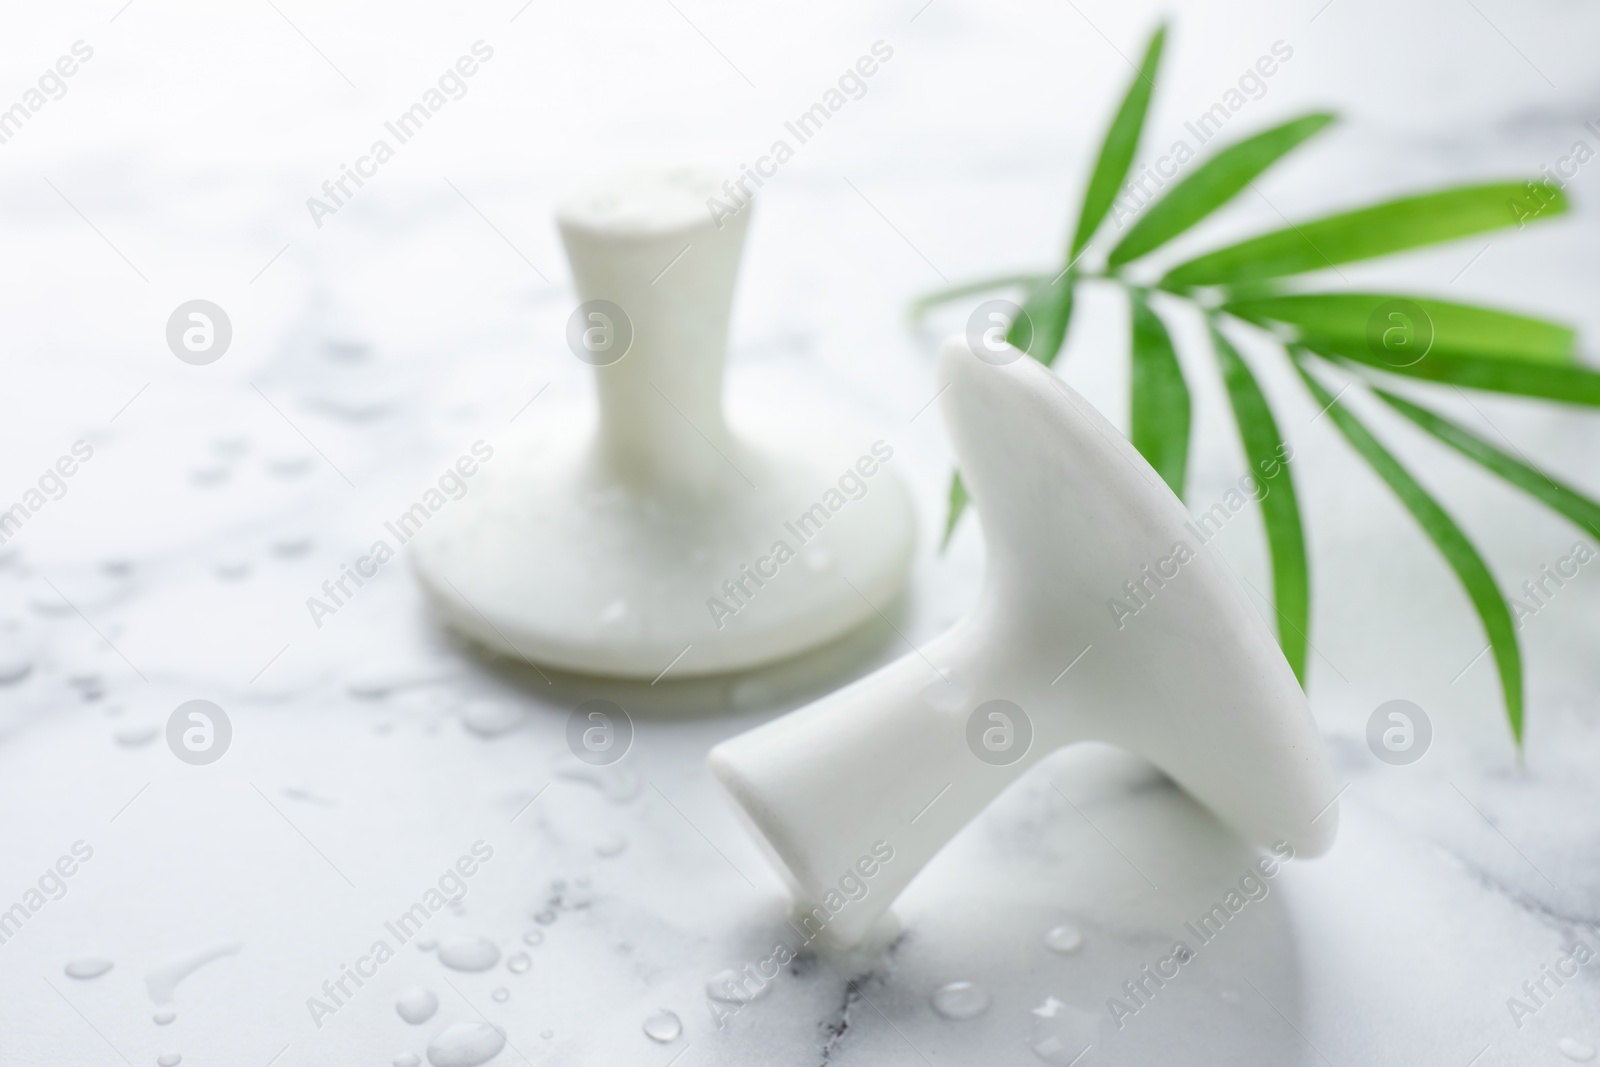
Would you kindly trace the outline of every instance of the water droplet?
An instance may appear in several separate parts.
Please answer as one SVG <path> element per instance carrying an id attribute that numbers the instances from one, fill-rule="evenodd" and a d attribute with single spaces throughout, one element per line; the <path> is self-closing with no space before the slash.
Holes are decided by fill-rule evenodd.
<path id="1" fill-rule="evenodd" d="M 398 1014 L 408 1024 L 419 1025 L 425 1022 L 434 1015 L 439 1005 L 438 996 L 430 990 L 419 987 L 413 987 L 401 993 L 397 999 L 395 1007 Z"/>
<path id="2" fill-rule="evenodd" d="M 557 919 L 557 915 L 555 911 L 550 909 L 545 909 L 535 914 L 534 920 L 542 925 L 549 925 L 554 923 Z"/>
<path id="3" fill-rule="evenodd" d="M 673 1042 L 682 1034 L 682 1024 L 678 1016 L 670 1010 L 662 1009 L 647 1017 L 643 1023 L 643 1031 L 650 1039 L 663 1044 Z"/>
<path id="4" fill-rule="evenodd" d="M 420 665 L 416 666 L 392 666 L 360 670 L 352 673 L 346 682 L 346 691 L 353 697 L 364 700 L 382 700 L 406 690 L 417 689 L 451 680 L 455 674 L 445 667 Z"/>
<path id="5" fill-rule="evenodd" d="M 420 1067 L 421 1061 L 420 1057 L 414 1053 L 404 1053 L 394 1058 L 393 1063 L 393 1067 Z"/>
<path id="6" fill-rule="evenodd" d="M 992 1002 L 989 993 L 970 981 L 957 981 L 945 985 L 936 990 L 932 998 L 932 1006 L 939 1015 L 949 1020 L 964 1020 L 974 1018 L 987 1010 Z"/>
<path id="7" fill-rule="evenodd" d="M 104 681 L 102 677 L 92 672 L 77 672 L 70 676 L 68 680 L 71 685 L 76 688 L 84 699 L 92 701 L 99 699 L 104 695 Z"/>
<path id="8" fill-rule="evenodd" d="M 531 967 L 531 959 L 528 954 L 519 952 L 509 957 L 507 963 L 508 969 L 513 973 L 521 974 L 527 972 Z"/>
<path id="9" fill-rule="evenodd" d="M 23 652 L 20 648 L 12 647 L 10 641 L 0 638 L 0 685 L 8 685 L 15 684 L 23 680 L 32 672 L 34 664 L 32 657 Z"/>
<path id="10" fill-rule="evenodd" d="M 176 985 L 202 966 L 217 959 L 237 953 L 243 946 L 239 943 L 229 943 L 215 946 L 178 958 L 151 972 L 146 977 L 147 992 L 156 1004 L 165 1004 L 171 1002 Z"/>
<path id="11" fill-rule="evenodd" d="M 1050 995 L 1042 1005 L 1031 1010 L 1034 1017 L 1030 1045 L 1034 1053 L 1045 1062 L 1063 1067 L 1076 1062 L 1088 1046 L 1098 1040 L 1100 1019 L 1099 1015 L 1065 1003 Z"/>
<path id="12" fill-rule="evenodd" d="M 273 554 L 281 558 L 291 558 L 301 556 L 310 550 L 312 542 L 308 536 L 302 535 L 280 537 L 274 540 L 271 545 L 271 550 Z"/>
<path id="13" fill-rule="evenodd" d="M 439 946 L 438 957 L 444 965 L 458 971 L 473 972 L 485 971 L 493 967 L 499 962 L 501 954 L 499 948 L 491 941 L 480 936 L 458 936 L 446 940 Z"/>
<path id="14" fill-rule="evenodd" d="M 735 684 L 730 691 L 730 703 L 738 710 L 749 710 L 769 706 L 775 701 L 776 693 L 773 686 L 766 681 L 755 679 L 746 679 Z"/>
<path id="15" fill-rule="evenodd" d="M 430 952 L 437 948 L 438 943 L 436 939 L 432 938 L 423 938 L 416 941 L 416 946 L 419 951 Z"/>
<path id="16" fill-rule="evenodd" d="M 208 488 L 220 485 L 227 481 L 231 472 L 227 467 L 218 466 L 214 467 L 197 468 L 191 471 L 191 479 L 196 486 Z"/>
<path id="17" fill-rule="evenodd" d="M 548 1029 L 541 1031 L 541 1037 L 546 1040 L 548 1040 L 553 1037 L 553 1031 Z"/>
<path id="18" fill-rule="evenodd" d="M 123 747 L 130 748 L 140 747 L 153 741 L 159 734 L 159 728 L 153 725 L 140 724 L 120 727 L 113 735 L 117 744 Z"/>
<path id="19" fill-rule="evenodd" d="M 921 690 L 921 698 L 924 704 L 933 710 L 949 712 L 963 710 L 969 702 L 967 692 L 958 685 L 943 680 L 932 682 Z"/>
<path id="20" fill-rule="evenodd" d="M 595 853 L 602 858 L 611 858 L 619 855 L 626 850 L 628 844 L 627 839 L 619 835 L 612 835 L 603 839 L 595 845 Z"/>
<path id="21" fill-rule="evenodd" d="M 346 422 L 366 422 L 385 416 L 397 406 L 401 386 L 397 383 L 360 379 L 348 371 L 328 376 L 333 379 L 317 388 L 305 390 L 302 395 L 308 405 L 322 409 L 326 414 Z M 351 351 L 350 346 L 343 346 L 342 351 Z"/>
<path id="22" fill-rule="evenodd" d="M 506 1045 L 506 1037 L 501 1031 L 485 1022 L 474 1021 L 454 1024 L 442 1032 L 427 1046 L 427 1058 L 432 1067 L 477 1067 L 495 1057 Z"/>
<path id="23" fill-rule="evenodd" d="M 769 992 L 772 984 L 771 980 L 763 980 L 752 971 L 742 974 L 732 969 L 726 969 L 715 974 L 707 981 L 706 994 L 715 1000 L 742 1005 L 758 999 Z"/>
<path id="24" fill-rule="evenodd" d="M 175 1051 L 171 1051 L 160 1054 L 157 1058 L 156 1062 L 159 1067 L 177 1067 L 182 1061 L 182 1054 Z"/>
<path id="25" fill-rule="evenodd" d="M 538 945 L 545 939 L 542 931 L 536 930 L 530 930 L 525 934 L 523 939 L 526 944 L 531 945 Z"/>
<path id="26" fill-rule="evenodd" d="M 217 562 L 214 568 L 215 574 L 220 580 L 229 581 L 237 581 L 248 577 L 251 571 L 251 564 L 247 559 L 229 558 Z"/>
<path id="27" fill-rule="evenodd" d="M 596 619 L 596 628 L 599 633 L 607 638 L 614 639 L 638 636 L 642 631 L 642 620 L 637 610 L 624 598 L 619 597 L 601 610 Z"/>
<path id="28" fill-rule="evenodd" d="M 583 782 L 597 788 L 610 801 L 617 804 L 624 804 L 639 798 L 643 789 L 643 778 L 630 762 L 625 760 L 606 766 L 592 766 L 573 760 L 558 767 L 555 772 L 563 778 Z"/>
<path id="29" fill-rule="evenodd" d="M 33 611 L 38 614 L 50 617 L 60 617 L 73 614 L 73 607 L 54 594 L 50 593 L 30 596 L 29 604 Z"/>
<path id="30" fill-rule="evenodd" d="M 820 573 L 826 571 L 832 566 L 834 558 L 832 552 L 822 547 L 811 547 L 801 553 L 802 561 L 807 568 L 814 573 Z"/>
<path id="31" fill-rule="evenodd" d="M 504 1002 L 508 1000 L 510 995 L 509 989 L 505 987 L 498 987 L 491 994 L 492 999 L 498 1002 Z"/>
<path id="32" fill-rule="evenodd" d="M 158 1025 L 167 1025 L 173 1022 L 176 1017 L 175 1011 L 169 1007 L 164 1007 L 155 1011 L 152 1017 L 154 1022 Z"/>
<path id="33" fill-rule="evenodd" d="M 473 700 L 461 709 L 461 717 L 464 727 L 470 732 L 485 738 L 493 738 L 510 732 L 525 724 L 528 720 L 522 709 L 501 700 Z"/>
<path id="34" fill-rule="evenodd" d="M 76 979 L 84 980 L 96 978 L 113 968 L 112 961 L 96 957 L 85 957 L 70 961 L 65 966 L 64 971 L 67 976 Z"/>
<path id="35" fill-rule="evenodd" d="M 308 455 L 294 455 L 296 456 L 274 457 L 267 461 L 268 470 L 273 476 L 285 479 L 290 479 L 302 477 L 310 473 L 312 469 L 312 458 Z"/>
<path id="36" fill-rule="evenodd" d="M 1084 936 L 1080 929 L 1070 924 L 1061 924 L 1050 929 L 1043 937 L 1045 946 L 1052 951 L 1063 954 L 1075 953 L 1083 946 Z"/>
<path id="37" fill-rule="evenodd" d="M 368 343 L 357 339 L 329 337 L 323 340 L 321 354 L 325 359 L 338 363 L 360 363 L 366 361 L 371 353 Z"/>
<path id="38" fill-rule="evenodd" d="M 1557 1049 L 1567 1059 L 1578 1062 L 1589 1062 L 1595 1059 L 1597 1053 L 1595 1047 L 1588 1044 L 1572 1038 L 1564 1038 L 1557 1042 Z"/>

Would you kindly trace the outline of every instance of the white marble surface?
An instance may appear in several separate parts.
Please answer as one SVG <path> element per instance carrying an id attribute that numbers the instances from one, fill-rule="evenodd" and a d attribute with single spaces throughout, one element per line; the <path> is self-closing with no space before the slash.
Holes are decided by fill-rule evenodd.
<path id="1" fill-rule="evenodd" d="M 1039 766 L 954 841 L 900 900 L 893 937 L 848 959 L 807 952 L 719 1030 L 707 980 L 766 957 L 785 930 L 782 889 L 701 766 L 709 745 L 844 682 L 941 630 L 973 599 L 983 552 L 970 523 L 944 558 L 932 552 L 949 456 L 928 402 L 933 339 L 905 329 L 905 301 L 941 281 L 1051 262 L 1125 64 L 1154 16 L 1148 5 L 841 4 L 776 11 L 720 4 L 352 6 L 342 11 L 110 1 L 5 12 L 3 105 L 81 38 L 95 56 L 0 152 L 3 207 L 0 497 L 9 505 L 80 438 L 95 455 L 0 554 L 1 657 L 32 669 L 0 690 L 0 907 L 7 907 L 80 840 L 94 853 L 0 950 L 0 1063 L 145 1064 L 172 1050 L 190 1064 L 386 1064 L 456 1023 L 488 1018 L 510 1041 L 494 1063 L 805 1064 L 1040 1063 L 1035 1044 L 1093 1041 L 1082 1063 L 1560 1064 L 1560 1041 L 1600 1046 L 1600 971 L 1586 966 L 1518 1029 L 1505 1003 L 1579 938 L 1600 949 L 1596 581 L 1587 571 L 1522 630 L 1529 681 L 1527 762 L 1518 767 L 1499 708 L 1478 629 L 1450 573 L 1266 351 L 1251 351 L 1297 448 L 1315 572 L 1311 700 L 1346 789 L 1340 840 L 1327 858 L 1294 864 L 1119 1031 L 1104 1003 L 1228 889 L 1254 857 L 1189 802 L 1115 751 L 1067 751 Z M 571 174 L 607 162 L 694 157 L 737 171 L 879 39 L 895 56 L 762 193 L 735 315 L 730 394 L 833 410 L 894 444 L 920 506 L 922 537 L 911 593 L 879 624 L 820 654 L 747 677 L 620 686 L 486 663 L 436 631 L 400 561 L 316 629 L 304 603 L 461 453 L 521 420 L 588 404 L 587 372 L 560 342 L 572 299 L 549 208 Z M 1590 48 L 1600 17 L 1583 5 L 1300 3 L 1188 6 L 1177 26 L 1151 138 L 1161 144 L 1279 38 L 1296 54 L 1239 121 L 1254 128 L 1309 106 L 1338 105 L 1346 121 L 1188 246 L 1437 181 L 1532 173 L 1566 153 L 1600 111 Z M 1597 327 L 1592 163 L 1574 179 L 1572 220 L 1344 271 L 1354 282 L 1495 300 Z M 1377 426 L 1441 494 L 1512 588 L 1567 551 L 1578 532 L 1377 413 Z M 318 1029 L 306 1004 L 479 839 L 494 852 L 422 936 L 490 938 L 503 957 L 491 972 L 462 973 L 408 944 Z M 313 226 L 305 201 L 479 38 L 495 57 L 340 213 Z M 1537 405 L 1450 397 L 1447 405 L 1593 491 L 1596 419 Z M 1111 293 L 1083 299 L 1062 373 L 1119 421 L 1126 407 L 1121 315 Z M 585 778 L 562 741 L 567 711 L 598 694 L 630 709 L 638 737 L 615 775 Z M 1241 468 L 1213 373 L 1189 360 L 1198 407 L 1191 504 L 1205 508 Z M 149 733 L 192 697 L 224 705 L 236 732 L 221 762 L 190 768 Z M 161 337 L 172 307 L 199 295 L 228 309 L 234 347 L 209 368 L 178 363 Z M 1371 709 L 1401 696 L 1432 716 L 1434 748 L 1411 768 L 1378 764 L 1361 739 Z M 1231 524 L 1216 544 L 1242 576 L 1263 587 L 1262 543 L 1253 515 Z M 237 945 L 178 984 L 165 1026 L 145 979 L 175 958 Z M 976 1019 L 940 1018 L 931 995 L 953 981 L 976 982 L 992 1001 Z M 413 985 L 438 994 L 438 1015 L 410 1027 L 393 1005 Z M 659 1008 L 681 1017 L 682 1035 L 658 1044 L 642 1028 Z M 1084 931 L 1080 952 L 1051 953 L 1043 935 L 1064 922 Z M 113 962 L 100 978 L 72 979 L 63 968 L 87 956 Z"/>

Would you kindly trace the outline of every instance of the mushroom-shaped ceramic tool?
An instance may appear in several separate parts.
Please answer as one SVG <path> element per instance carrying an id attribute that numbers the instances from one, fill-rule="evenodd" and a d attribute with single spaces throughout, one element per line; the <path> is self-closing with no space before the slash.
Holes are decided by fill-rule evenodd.
<path id="1" fill-rule="evenodd" d="M 1285 840 L 1300 855 L 1317 855 L 1331 844 L 1337 821 L 1334 780 L 1306 699 L 1268 629 L 1225 564 L 1199 537 L 1182 504 L 1126 439 L 1080 396 L 1031 358 L 993 366 L 953 339 L 939 359 L 942 410 L 970 498 L 980 515 L 989 553 L 977 607 L 961 623 L 906 656 L 831 695 L 714 747 L 708 765 L 758 830 L 814 921 L 844 944 L 856 943 L 935 852 L 1035 761 L 1061 746 L 1088 739 L 1113 743 L 1146 757 L 1245 838 L 1267 846 Z M 869 886 L 860 900 L 840 893 L 846 887 Z"/>
<path id="2" fill-rule="evenodd" d="M 558 208 L 557 220 L 582 303 L 568 321 L 567 342 L 575 356 L 592 366 L 599 399 L 594 418 L 572 421 L 545 401 L 520 417 L 521 435 L 495 441 L 493 456 L 467 482 L 467 493 L 428 520 L 415 539 L 412 564 L 445 621 L 498 652 L 573 671 L 650 679 L 732 671 L 797 653 L 843 634 L 897 594 L 908 569 L 914 532 L 909 497 L 895 470 L 893 442 L 827 436 L 825 412 L 797 414 L 783 397 L 767 408 L 737 400 L 725 419 L 722 388 L 730 309 L 750 209 L 715 220 L 707 204 L 721 180 L 695 170 L 622 174 L 591 181 Z"/>

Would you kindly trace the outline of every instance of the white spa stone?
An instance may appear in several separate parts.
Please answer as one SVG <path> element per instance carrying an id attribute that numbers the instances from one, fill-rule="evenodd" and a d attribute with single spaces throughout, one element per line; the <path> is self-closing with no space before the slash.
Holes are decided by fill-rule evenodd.
<path id="1" fill-rule="evenodd" d="M 714 747 L 708 765 L 769 845 L 806 911 L 827 903 L 825 932 L 841 944 L 857 944 L 920 869 L 991 800 L 1042 756 L 1076 741 L 1099 740 L 1122 746 L 1150 760 L 1248 841 L 1267 846 L 1286 841 L 1298 856 L 1320 855 L 1333 841 L 1338 817 L 1333 775 L 1302 691 L 1273 637 L 1225 564 L 1190 533 L 1185 507 L 1122 435 L 1071 388 L 1031 358 L 993 366 L 956 338 L 945 344 L 938 364 L 942 411 L 971 501 L 981 519 L 990 555 L 977 607 L 955 627 L 892 664 L 814 703 Z M 1166 578 L 1147 582 L 1148 602 L 1134 618 L 1117 618 L 1107 604 L 1164 559 Z M 1191 549 L 1182 565 L 1172 558 L 1179 543 Z M 959 702 L 937 699 L 940 689 L 963 694 Z"/>
<path id="2" fill-rule="evenodd" d="M 900 590 L 909 568 L 914 530 L 909 498 L 892 459 L 893 444 L 820 433 L 815 419 L 734 404 L 735 428 L 724 415 L 722 393 L 729 313 L 750 210 L 714 223 L 705 201 L 720 190 L 720 179 L 696 171 L 629 172 L 590 182 L 557 210 L 558 223 L 583 305 L 569 324 L 568 345 L 593 369 L 599 400 L 595 422 L 562 419 L 554 407 L 530 407 L 470 480 L 470 492 L 430 519 L 412 543 L 415 570 L 444 620 L 496 651 L 542 664 L 594 674 L 654 679 L 670 667 L 673 678 L 738 670 L 788 656 L 831 640 L 868 619 Z"/>

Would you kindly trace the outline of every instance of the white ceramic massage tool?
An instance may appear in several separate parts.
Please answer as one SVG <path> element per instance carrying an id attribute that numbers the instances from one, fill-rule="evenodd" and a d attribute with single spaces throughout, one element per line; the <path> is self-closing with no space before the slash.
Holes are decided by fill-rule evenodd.
<path id="1" fill-rule="evenodd" d="M 1191 529 L 1185 507 L 1123 436 L 1056 376 L 1028 357 L 992 366 L 955 338 L 940 354 L 941 407 L 989 551 L 985 584 L 973 613 L 919 650 L 831 695 L 715 747 L 708 760 L 786 873 L 804 910 L 838 942 L 856 944 L 935 852 L 1034 762 L 1059 747 L 1085 739 L 1111 742 L 1146 757 L 1248 840 L 1265 845 L 1286 841 L 1301 857 L 1319 854 L 1332 843 L 1338 818 L 1334 778 L 1304 695 L 1272 635 L 1226 565 Z M 870 892 L 859 900 L 840 896 L 841 877 L 857 885 L 871 867 Z M 1112 601 L 1128 604 L 1127 581 L 1143 592 L 1138 613 L 1110 610 Z"/>
<path id="2" fill-rule="evenodd" d="M 909 497 L 896 472 L 891 442 L 818 441 L 814 428 L 786 440 L 769 429 L 778 422 L 746 407 L 737 433 L 724 417 L 722 390 L 728 322 L 750 210 L 714 222 L 706 204 L 721 182 L 706 172 L 630 172 L 592 181 L 558 208 L 557 219 L 581 301 L 568 330 L 574 353 L 592 365 L 599 399 L 596 422 L 577 424 L 530 411 L 528 431 L 497 445 L 466 497 L 435 517 L 416 539 L 412 564 L 446 622 L 499 652 L 575 672 L 654 679 L 670 666 L 673 677 L 733 671 L 785 657 L 834 639 L 867 619 L 897 595 L 910 565 L 914 532 Z"/>

